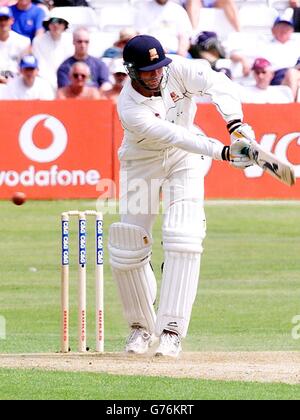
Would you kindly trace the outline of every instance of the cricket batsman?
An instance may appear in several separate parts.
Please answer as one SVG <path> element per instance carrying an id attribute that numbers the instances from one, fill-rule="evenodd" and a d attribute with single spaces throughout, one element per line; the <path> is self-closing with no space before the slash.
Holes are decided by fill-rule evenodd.
<path id="1" fill-rule="evenodd" d="M 145 354 L 158 336 L 159 340 L 156 356 L 178 357 L 182 349 L 181 342 L 187 333 L 198 285 L 203 242 L 206 235 L 206 223 L 204 209 L 204 156 L 221 161 L 226 161 L 240 169 L 249 166 L 254 162 L 242 152 L 256 138 L 250 126 L 243 123 L 243 115 L 240 101 L 234 85 L 223 73 L 217 73 L 201 61 L 166 56 L 160 42 L 151 36 L 139 35 L 129 41 L 124 50 L 124 63 L 130 77 L 119 97 L 118 114 L 125 132 L 119 155 L 121 165 L 120 196 L 121 222 L 110 225 L 109 250 L 113 277 L 117 283 L 124 310 L 125 317 L 131 330 L 124 350 L 129 353 Z M 193 125 L 196 109 L 194 95 L 209 94 L 226 123 L 232 140 L 231 146 L 225 146 L 217 140 L 206 137 Z M 157 313 L 155 307 L 157 288 L 155 276 L 151 266 L 152 240 L 152 228 L 159 209 L 161 196 L 164 204 L 162 239 L 164 254 L 163 276 Z M 137 201 L 141 204 L 137 212 Z"/>

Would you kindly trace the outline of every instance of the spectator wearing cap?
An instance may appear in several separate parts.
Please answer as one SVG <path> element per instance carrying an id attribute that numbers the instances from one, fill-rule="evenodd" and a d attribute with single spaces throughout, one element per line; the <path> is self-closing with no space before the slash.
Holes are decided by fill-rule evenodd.
<path id="1" fill-rule="evenodd" d="M 270 103 L 274 104 L 279 103 L 289 103 L 294 102 L 294 98 L 291 89 L 287 86 L 271 86 L 271 82 L 274 77 L 274 71 L 271 64 L 267 59 L 263 58 L 257 58 L 254 62 L 252 69 L 255 80 L 255 86 L 239 86 L 240 98 L 243 103 L 254 103 L 259 104 Z"/>
<path id="2" fill-rule="evenodd" d="M 70 81 L 68 85 L 57 90 L 57 99 L 89 99 L 91 100 L 100 99 L 100 93 L 98 89 L 92 86 L 88 86 L 87 82 L 91 75 L 89 66 L 84 62 L 77 62 L 72 65 L 70 70 L 69 77 Z"/>
<path id="3" fill-rule="evenodd" d="M 183 7 L 168 0 L 152 0 L 148 2 L 141 2 L 135 18 L 135 24 L 134 26 L 139 33 L 150 35 L 156 37 L 162 44 L 167 53 L 177 54 L 185 57 L 188 56 L 188 51 L 190 47 L 190 42 L 193 32 L 192 26 L 186 11 Z"/>
<path id="4" fill-rule="evenodd" d="M 0 84 L 7 83 L 7 80 L 17 74 L 19 70 L 18 67 L 19 62 L 22 56 L 29 52 L 30 46 L 30 40 L 27 38 L 13 31 L 12 30 L 13 20 L 12 13 L 9 7 L 3 6 L 5 7 L 0 7 Z"/>
<path id="5" fill-rule="evenodd" d="M 134 28 L 130 27 L 126 27 L 121 30 L 119 34 L 119 38 L 113 45 L 113 46 L 105 50 L 103 54 L 103 58 L 112 59 L 122 58 L 123 54 L 123 50 L 128 41 L 137 35 L 138 35 L 137 31 Z"/>
<path id="6" fill-rule="evenodd" d="M 58 87 L 60 88 L 66 86 L 70 83 L 69 76 L 70 70 L 73 64 L 79 61 L 84 62 L 89 66 L 91 75 L 90 80 L 90 84 L 103 90 L 107 90 L 111 88 L 111 84 L 109 81 L 109 71 L 107 65 L 97 58 L 89 55 L 88 52 L 90 40 L 90 36 L 88 30 L 83 28 L 79 28 L 73 32 L 73 43 L 75 47 L 75 51 L 74 55 L 70 57 L 62 63 L 58 69 L 57 73 Z"/>
<path id="7" fill-rule="evenodd" d="M 114 60 L 113 60 L 110 66 L 110 72 L 113 78 L 113 85 L 111 89 L 107 91 L 101 93 L 101 99 L 107 99 L 112 101 L 115 103 L 117 103 L 118 98 L 125 84 L 128 79 L 128 75 L 126 70 L 123 64 L 123 59 L 116 59 Z"/>
<path id="8" fill-rule="evenodd" d="M 74 53 L 74 46 L 72 42 L 71 34 L 65 32 L 68 27 L 68 23 L 65 19 L 59 18 L 52 14 L 49 19 L 44 21 L 43 25 L 46 31 L 42 36 L 34 38 L 32 49 L 33 53 L 38 60 L 40 71 L 40 76 L 49 81 L 55 90 L 57 89 L 57 71 L 62 62 L 63 62 Z"/>
<path id="9" fill-rule="evenodd" d="M 190 48 L 190 53 L 193 58 L 200 59 L 205 59 L 213 66 L 216 62 L 216 61 L 220 59 L 224 59 L 226 55 L 225 50 L 217 36 L 216 32 L 204 31 L 199 34 L 197 38 Z"/>
<path id="10" fill-rule="evenodd" d="M 284 79 L 288 69 L 293 68 L 296 64 L 299 56 L 300 46 L 298 41 L 292 37 L 294 31 L 291 10 L 287 10 L 284 14 L 275 19 L 272 29 L 273 38 L 269 41 L 261 42 L 256 45 L 256 56 L 258 55 L 267 59 L 272 65 L 272 67 L 275 72 L 271 85 L 280 85 L 284 83 Z M 251 68 L 251 61 L 245 53 L 235 53 L 230 57 L 235 62 L 241 62 L 243 66 L 245 76 L 250 74 Z"/>
<path id="11" fill-rule="evenodd" d="M 27 55 L 22 58 L 20 65 L 20 75 L 10 80 L 6 87 L 3 97 L 4 99 L 15 100 L 53 100 L 55 97 L 54 92 L 50 85 L 47 81 L 43 79 L 38 76 L 38 63 L 36 58 L 32 55 Z"/>
<path id="12" fill-rule="evenodd" d="M 43 21 L 46 16 L 44 10 L 37 6 L 32 4 L 32 0 L 18 0 L 15 5 L 11 6 L 11 10 L 14 18 L 14 23 L 12 29 L 18 33 L 27 37 L 32 41 L 34 37 L 40 35 L 44 32 L 43 25 Z"/>

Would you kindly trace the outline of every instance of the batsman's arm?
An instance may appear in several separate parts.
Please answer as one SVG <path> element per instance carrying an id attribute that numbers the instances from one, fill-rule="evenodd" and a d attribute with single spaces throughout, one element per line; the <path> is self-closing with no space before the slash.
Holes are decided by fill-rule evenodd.
<path id="1" fill-rule="evenodd" d="M 224 146 L 222 143 L 215 139 L 198 134 L 193 133 L 187 129 L 183 127 L 161 119 L 155 116 L 151 110 L 146 106 L 140 105 L 138 112 L 136 108 L 120 111 L 120 115 L 123 127 L 127 130 L 129 137 L 129 142 L 140 146 L 141 148 L 150 149 L 156 148 L 160 149 L 164 146 L 169 147 L 175 147 L 189 152 L 207 156 L 217 160 L 222 160 L 222 153 Z"/>

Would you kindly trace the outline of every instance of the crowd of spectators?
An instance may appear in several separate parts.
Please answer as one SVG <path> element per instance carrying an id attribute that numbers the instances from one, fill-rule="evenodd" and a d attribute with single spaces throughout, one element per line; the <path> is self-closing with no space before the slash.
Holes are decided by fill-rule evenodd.
<path id="1" fill-rule="evenodd" d="M 215 71 L 223 71 L 236 83 L 242 102 L 253 103 L 287 103 L 297 101 L 299 97 L 300 77 L 300 42 L 297 33 L 300 29 L 300 0 L 286 0 L 287 10 L 277 11 L 272 24 L 260 37 L 255 32 L 247 33 L 242 26 L 239 17 L 239 7 L 242 0 L 158 0 L 139 0 L 134 8 L 133 24 L 129 28 L 124 24 L 114 42 L 109 48 L 104 48 L 100 57 L 90 54 L 91 32 L 88 26 L 72 28 L 68 18 L 62 16 L 57 12 L 59 7 L 92 7 L 96 1 L 76 0 L 0 0 L 0 99 L 38 99 L 42 100 L 63 99 L 108 99 L 116 102 L 120 92 L 128 77 L 122 61 L 123 48 L 130 39 L 139 33 L 149 34 L 159 38 L 167 54 L 175 54 L 191 59 L 204 59 Z M 199 25 L 204 8 L 222 9 L 232 29 L 227 38 L 221 39 L 218 34 L 218 28 L 214 27 L 204 30 Z M 199 98 L 199 102 L 207 102 L 209 98 Z M 271 8 L 271 2 L 261 0 Z M 251 42 L 243 42 L 247 35 Z"/>

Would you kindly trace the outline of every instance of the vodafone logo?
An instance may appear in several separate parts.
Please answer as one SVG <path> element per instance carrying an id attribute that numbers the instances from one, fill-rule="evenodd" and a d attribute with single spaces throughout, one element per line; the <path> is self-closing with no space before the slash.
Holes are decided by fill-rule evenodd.
<path id="1" fill-rule="evenodd" d="M 42 163 L 48 163 L 56 160 L 65 152 L 68 142 L 68 136 L 67 131 L 61 121 L 51 115 L 45 114 L 40 114 L 34 116 L 27 120 L 20 130 L 19 139 L 19 144 L 22 151 L 26 157 L 35 162 Z M 53 139 L 51 145 L 47 148 L 40 148 L 35 145 L 33 139 L 34 130 L 40 122 L 44 121 L 44 127 L 51 131 Z"/>

